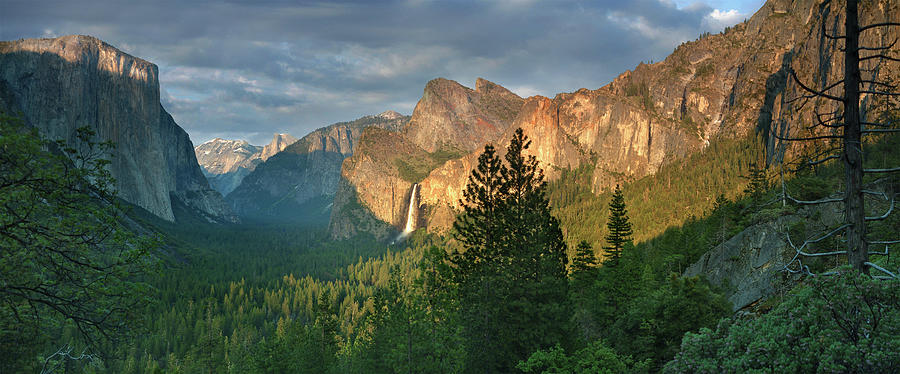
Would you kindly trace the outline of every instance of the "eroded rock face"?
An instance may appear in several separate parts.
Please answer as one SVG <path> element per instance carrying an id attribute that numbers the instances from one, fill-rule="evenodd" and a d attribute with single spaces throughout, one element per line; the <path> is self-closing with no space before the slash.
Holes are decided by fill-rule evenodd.
<path id="1" fill-rule="evenodd" d="M 406 224 L 405 220 L 408 207 L 409 194 L 414 182 L 404 178 L 398 167 L 398 160 L 419 160 L 428 158 L 428 153 L 410 141 L 401 134 L 378 128 L 371 127 L 364 130 L 360 138 L 359 147 L 354 155 L 345 160 L 341 169 L 342 188 L 338 190 L 338 194 L 349 194 L 335 198 L 335 204 L 331 217 L 332 232 L 339 238 L 350 237 L 362 231 L 371 232 L 381 239 L 386 239 L 392 226 L 395 230 Z M 385 223 L 372 222 L 371 218 Z M 357 224 L 349 224 L 355 220 Z"/>
<path id="2" fill-rule="evenodd" d="M 111 155 L 110 171 L 115 179 L 120 197 L 166 220 L 174 220 L 171 203 L 172 195 L 187 196 L 187 192 L 203 195 L 205 203 L 192 205 L 204 210 L 202 214 L 217 221 L 232 221 L 236 219 L 226 205 L 220 203 L 221 195 L 211 190 L 198 165 L 189 137 L 162 107 L 159 100 L 158 69 L 154 64 L 129 55 L 95 38 L 86 36 L 66 36 L 53 39 L 29 39 L 0 43 L 0 83 L 8 111 L 23 114 L 26 123 L 37 128 L 49 139 L 60 139 L 75 145 L 76 128 L 86 126 L 96 130 L 98 141 L 111 141 L 117 144 Z"/>
<path id="3" fill-rule="evenodd" d="M 268 144 L 264 146 L 259 155 L 259 158 L 263 161 L 265 161 L 279 152 L 280 152 L 298 140 L 298 139 L 288 134 L 275 134 L 272 141 Z"/>
<path id="4" fill-rule="evenodd" d="M 523 99 L 504 88 L 481 78 L 476 79 L 476 90 L 465 87 L 454 81 L 440 78 L 429 81 L 409 123 L 403 130 L 406 137 L 416 145 L 428 152 L 434 152 L 444 149 L 459 150 L 467 152 L 472 151 L 493 140 L 501 133 L 509 127 L 522 105 Z"/>
<path id="5" fill-rule="evenodd" d="M 752 226 L 706 253 L 700 259 L 685 270 L 684 276 L 702 275 L 711 283 L 721 288 L 726 294 L 734 309 L 739 310 L 775 292 L 784 266 L 790 260 L 787 244 L 783 237 L 785 218 L 778 221 L 763 223 Z"/>
<path id="6" fill-rule="evenodd" d="M 313 216 L 318 217 L 327 222 L 340 177 L 342 161 L 353 154 L 364 128 L 373 127 L 395 132 L 409 120 L 409 116 L 403 116 L 395 112 L 389 111 L 378 115 L 364 117 L 354 121 L 334 124 L 314 131 L 257 166 L 250 174 L 246 176 L 238 187 L 227 196 L 227 200 L 239 215 L 260 219 L 306 219 Z"/>

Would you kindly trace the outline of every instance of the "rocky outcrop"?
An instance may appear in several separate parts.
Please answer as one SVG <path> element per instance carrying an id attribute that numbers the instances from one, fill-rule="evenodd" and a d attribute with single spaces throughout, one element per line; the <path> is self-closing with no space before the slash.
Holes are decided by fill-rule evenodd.
<path id="1" fill-rule="evenodd" d="M 227 196 L 227 200 L 238 214 L 254 219 L 269 220 L 276 219 L 327 222 L 340 177 L 342 161 L 353 154 L 364 128 L 372 127 L 396 133 L 410 118 L 391 111 L 377 115 L 368 116 L 349 122 L 337 123 L 314 131 L 257 166 L 250 174 L 246 176 L 238 187 Z"/>
<path id="2" fill-rule="evenodd" d="M 829 30 L 841 22 L 838 2 L 770 0 L 749 20 L 716 35 L 707 35 L 678 47 L 664 61 L 641 65 L 624 73 L 602 88 L 559 94 L 552 99 L 538 96 L 526 99 L 519 108 L 505 90 L 484 80 L 474 91 L 442 79 L 429 82 L 408 126 L 402 131 L 408 141 L 431 153 L 450 147 L 471 152 L 437 166 L 421 182 L 422 215 L 430 230 L 447 229 L 480 149 L 488 141 L 503 149 L 513 129 L 521 127 L 533 142 L 529 152 L 536 156 L 550 179 L 557 177 L 560 170 L 586 164 L 593 168 L 592 188 L 595 193 L 655 173 L 662 165 L 702 149 L 721 138 L 743 138 L 756 134 L 766 139 L 768 162 L 776 162 L 800 151 L 800 143 L 782 144 L 775 137 L 802 133 L 808 123 L 814 123 L 813 106 L 790 100 L 802 94 L 787 72 L 792 68 L 809 84 L 824 87 L 822 77 L 836 82 L 843 61 L 836 41 L 824 38 L 822 24 L 827 21 Z M 863 24 L 897 19 L 898 6 L 884 0 L 861 4 L 860 17 Z M 893 29 L 867 34 L 860 43 L 876 46 L 899 37 L 900 30 Z M 348 181 L 359 196 L 359 204 L 366 207 L 385 203 L 366 200 L 365 189 L 370 180 Z M 898 71 L 871 61 L 866 68 L 897 78 Z M 372 210 L 375 217 L 398 227 L 391 214 Z M 494 105 L 477 105 L 486 101 Z"/>
<path id="3" fill-rule="evenodd" d="M 741 309 L 775 292 L 778 287 L 785 264 L 790 260 L 787 243 L 784 238 L 784 227 L 788 219 L 783 218 L 777 221 L 758 224 L 750 227 L 704 254 L 700 259 L 685 270 L 684 276 L 703 275 L 710 283 L 722 288 L 735 310 Z"/>
<path id="4" fill-rule="evenodd" d="M 49 139 L 59 139 L 75 145 L 76 128 L 87 126 L 95 130 L 98 141 L 112 141 L 117 145 L 109 156 L 111 160 L 110 169 L 120 197 L 166 220 L 174 220 L 172 198 L 187 199 L 186 205 L 195 207 L 203 215 L 215 221 L 232 221 L 236 219 L 226 205 L 222 204 L 221 195 L 210 189 L 198 166 L 189 137 L 162 107 L 159 98 L 158 69 L 154 64 L 129 55 L 95 38 L 86 36 L 66 36 L 53 39 L 31 39 L 0 43 L 0 81 L 3 86 L 5 109 L 14 113 L 21 113 L 26 123 L 37 128 Z M 190 200 L 195 195 L 203 196 L 202 202 Z"/>
<path id="5" fill-rule="evenodd" d="M 819 238 L 838 226 L 843 219 L 841 204 L 831 203 L 819 205 L 806 206 L 796 211 L 790 206 L 783 209 L 767 207 L 760 211 L 746 213 L 755 215 L 760 222 L 750 226 L 733 237 L 714 247 L 684 271 L 684 276 L 702 275 L 712 284 L 720 288 L 728 298 L 735 310 L 743 309 L 795 283 L 786 281 L 794 277 L 785 271 L 785 267 L 792 259 L 796 252 L 789 244 L 787 236 L 790 231 L 793 243 L 800 245 L 807 239 Z M 873 198 L 868 202 L 882 209 L 887 209 L 883 202 Z M 817 248 L 815 243 L 805 249 L 809 252 L 821 252 L 821 248 Z M 803 263 L 815 267 L 815 259 L 805 258 Z M 797 268 L 795 263 L 791 268 Z"/>
<path id="6" fill-rule="evenodd" d="M 268 144 L 264 146 L 259 155 L 260 160 L 265 161 L 279 152 L 280 152 L 289 146 L 297 141 L 298 139 L 288 134 L 275 134 L 272 141 Z"/>
<path id="7" fill-rule="evenodd" d="M 200 145 L 195 148 L 195 153 L 204 174 L 212 187 L 223 195 L 227 195 L 241 184 L 243 179 L 259 165 L 298 140 L 289 134 L 274 134 L 271 142 L 263 147 L 251 145 L 245 140 L 228 140 L 216 138 Z"/>
<path id="8" fill-rule="evenodd" d="M 412 142 L 426 151 L 432 153 L 442 150 L 459 150 L 467 152 L 475 150 L 487 142 L 493 141 L 500 134 L 509 127 L 521 107 L 523 99 L 504 88 L 481 78 L 476 79 L 476 90 L 465 87 L 454 81 L 438 78 L 427 83 L 422 97 L 417 104 L 409 123 L 403 130 L 404 135 Z"/>

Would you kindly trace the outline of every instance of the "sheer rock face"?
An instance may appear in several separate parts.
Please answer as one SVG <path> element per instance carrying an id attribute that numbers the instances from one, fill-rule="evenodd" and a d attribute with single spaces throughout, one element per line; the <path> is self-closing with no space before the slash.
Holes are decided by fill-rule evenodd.
<path id="1" fill-rule="evenodd" d="M 195 153 L 202 169 L 211 186 L 225 196 L 239 186 L 243 179 L 254 170 L 257 165 L 263 162 L 298 140 L 289 134 L 274 134 L 273 139 L 270 143 L 263 147 L 251 145 L 245 140 L 227 140 L 216 138 L 200 145 L 195 148 Z"/>
<path id="2" fill-rule="evenodd" d="M 343 162 L 340 175 L 341 183 L 338 190 L 331 216 L 331 231 L 336 238 L 347 238 L 362 232 L 370 232 L 380 239 L 385 239 L 400 226 L 406 224 L 405 220 L 408 207 L 409 196 L 413 182 L 403 178 L 397 165 L 397 160 L 427 159 L 428 153 L 399 133 L 387 131 L 379 128 L 368 128 L 362 132 L 357 152 Z"/>
<path id="3" fill-rule="evenodd" d="M 264 146 L 260 153 L 259 157 L 261 161 L 265 161 L 279 152 L 280 152 L 298 140 L 298 139 L 288 134 L 275 134 L 272 141 L 268 144 Z"/>
<path id="4" fill-rule="evenodd" d="M 330 206 L 337 190 L 343 161 L 354 153 L 364 128 L 371 127 L 397 132 L 410 118 L 391 111 L 377 115 L 368 116 L 349 122 L 338 123 L 316 130 L 287 147 L 256 167 L 227 198 L 234 210 L 244 216 L 266 219 L 279 218 L 296 219 L 311 215 L 327 217 L 330 212 Z"/>
<path id="5" fill-rule="evenodd" d="M 174 220 L 171 198 L 184 198 L 195 193 L 204 197 L 202 205 L 188 199 L 185 204 L 200 210 L 201 214 L 214 221 L 232 221 L 236 219 L 217 193 L 211 190 L 197 163 L 192 144 L 186 132 L 178 126 L 160 104 L 158 69 L 154 64 L 129 55 L 95 38 L 84 36 L 66 36 L 53 39 L 31 39 L 0 43 L 0 83 L 5 109 L 13 113 L 21 112 L 26 123 L 37 128 L 49 139 L 60 139 L 75 145 L 77 127 L 88 126 L 96 131 L 98 141 L 113 141 L 117 146 L 112 152 L 110 170 L 116 181 L 120 197 L 166 220 Z"/>
<path id="6" fill-rule="evenodd" d="M 501 154 L 515 128 L 521 127 L 533 142 L 528 152 L 537 158 L 549 179 L 557 178 L 560 170 L 586 164 L 594 168 L 592 186 L 595 193 L 655 173 L 661 165 L 700 150 L 718 138 L 738 138 L 756 134 L 767 140 L 767 161 L 774 162 L 799 153 L 802 143 L 780 143 L 775 137 L 802 134 L 806 125 L 814 123 L 813 106 L 789 101 L 803 94 L 787 73 L 793 68 L 806 83 L 821 89 L 823 80 L 838 81 L 844 60 L 836 43 L 822 36 L 822 22 L 830 29 L 843 23 L 839 2 L 825 3 L 814 0 L 769 0 L 751 19 L 720 34 L 705 36 L 677 47 L 664 61 L 639 65 L 632 71 L 626 71 L 603 88 L 558 94 L 552 99 L 539 96 L 525 99 L 518 108 L 504 89 L 485 81 L 474 91 L 442 78 L 429 82 L 408 126 L 402 131 L 408 141 L 431 153 L 448 145 L 470 153 L 437 166 L 420 182 L 421 224 L 438 232 L 450 226 L 469 175 L 484 144 L 493 143 Z M 898 5 L 886 0 L 860 4 L 861 25 L 898 19 Z M 860 45 L 879 46 L 899 37 L 899 27 L 864 34 Z M 365 198 L 368 181 L 350 181 L 348 190 L 360 195 L 359 204 L 367 207 L 376 203 Z M 867 69 L 879 69 L 879 74 L 898 77 L 897 69 L 867 61 Z M 373 210 L 374 216 L 397 229 L 402 226 L 390 213 Z M 477 105 L 481 102 L 505 103 L 501 105 Z M 819 112 L 835 109 L 826 103 Z"/>
<path id="7" fill-rule="evenodd" d="M 405 136 L 416 145 L 431 153 L 444 149 L 468 151 L 474 151 L 486 143 L 492 141 L 511 124 L 522 104 L 523 99 L 504 88 L 481 78 L 476 79 L 476 90 L 465 87 L 454 81 L 440 78 L 429 81 L 409 123 L 403 130 Z"/>

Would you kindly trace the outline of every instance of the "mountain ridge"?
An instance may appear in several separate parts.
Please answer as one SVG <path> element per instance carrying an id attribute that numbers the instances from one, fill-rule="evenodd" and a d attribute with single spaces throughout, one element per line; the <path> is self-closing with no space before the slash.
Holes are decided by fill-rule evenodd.
<path id="1" fill-rule="evenodd" d="M 283 134 L 275 133 L 271 142 L 264 146 L 257 146 L 249 144 L 246 140 L 230 140 L 219 138 L 215 138 L 195 147 L 195 153 L 202 170 L 211 186 L 225 196 L 239 186 L 242 180 L 259 165 L 298 140 L 289 134 Z"/>
<path id="2" fill-rule="evenodd" d="M 316 222 L 327 221 L 331 202 L 338 187 L 342 161 L 353 154 L 361 132 L 368 127 L 377 127 L 397 132 L 410 118 L 393 111 L 387 111 L 376 115 L 368 115 L 352 121 L 336 123 L 313 131 L 260 164 L 242 180 L 241 184 L 226 196 L 226 200 L 239 215 L 263 221 L 282 219 L 307 221 L 311 219 Z"/>
<path id="3" fill-rule="evenodd" d="M 161 106 L 157 65 L 128 54 L 96 38 L 82 35 L 70 35 L 51 39 L 28 39 L 0 42 L 0 90 L 0 108 L 11 113 L 21 113 L 26 124 L 38 128 L 45 137 L 75 144 L 76 129 L 85 126 L 93 128 L 99 141 L 111 141 L 117 145 L 107 157 L 111 159 L 109 167 L 120 197 L 166 220 L 173 221 L 172 199 L 179 199 L 210 221 L 233 222 L 237 220 L 218 192 L 211 189 L 200 171 L 189 136 Z"/>
<path id="4" fill-rule="evenodd" d="M 508 129 L 521 127 L 533 143 L 528 153 L 536 157 L 550 180 L 555 179 L 561 170 L 592 164 L 591 188 L 595 194 L 654 173 L 664 164 L 704 149 L 718 138 L 742 138 L 755 135 L 764 138 L 766 163 L 775 163 L 786 157 L 795 157 L 803 151 L 802 143 L 781 143 L 777 138 L 806 131 L 801 123 L 814 123 L 813 110 L 793 103 L 791 98 L 800 96 L 799 87 L 790 80 L 789 69 L 794 69 L 805 82 L 816 82 L 837 80 L 836 69 L 822 69 L 822 60 L 839 67 L 843 62 L 833 46 L 822 43 L 822 23 L 833 5 L 810 0 L 769 0 L 749 19 L 719 34 L 707 35 L 681 45 L 662 61 L 651 64 L 639 64 L 602 87 L 557 94 L 552 99 L 540 96 L 525 99 Z M 479 146 L 469 146 L 470 153 L 450 160 L 428 172 L 428 176 L 420 180 L 421 225 L 432 231 L 445 231 L 452 222 L 468 176 L 480 151 Z M 399 231 L 406 223 L 379 207 L 386 197 L 365 192 L 379 177 L 383 180 L 396 172 L 387 168 L 379 172 L 356 173 L 351 169 L 360 163 L 345 163 L 346 186 L 339 193 L 356 194 L 339 200 L 359 202 L 352 207 L 367 209 L 382 223 L 378 232 Z M 462 107 L 465 115 L 467 103 L 451 90 L 436 90 L 431 87 L 447 80 L 434 80 L 427 86 L 412 118 L 455 118 L 456 112 L 447 113 L 447 108 Z M 890 12 L 880 3 L 864 5 L 860 12 L 862 23 L 883 22 Z M 414 134 L 446 122 L 411 121 L 402 133 Z M 335 224 L 342 217 L 332 214 L 332 236 L 340 238 L 354 235 L 347 225 Z M 510 135 L 506 133 L 487 141 L 502 151 Z M 879 45 L 881 35 L 869 35 L 861 43 Z M 399 182 L 394 188 L 410 188 L 411 184 Z M 353 156 L 391 158 L 387 155 L 358 155 Z M 435 150 L 434 143 L 418 142 Z M 379 226 L 367 221 L 366 228 Z M 397 200 L 390 205 L 404 204 Z"/>

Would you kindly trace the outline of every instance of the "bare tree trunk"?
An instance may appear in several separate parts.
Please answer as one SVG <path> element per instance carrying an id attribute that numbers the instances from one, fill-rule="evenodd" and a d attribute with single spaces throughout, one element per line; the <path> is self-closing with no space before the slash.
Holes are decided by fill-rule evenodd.
<path id="1" fill-rule="evenodd" d="M 860 115 L 859 111 L 860 83 L 859 54 L 858 45 L 859 33 L 857 0 L 848 0 L 846 10 L 845 37 L 845 56 L 844 97 L 845 101 L 843 145 L 843 160 L 845 168 L 846 185 L 845 206 L 846 221 L 849 226 L 846 233 L 848 260 L 852 267 L 868 275 L 868 270 L 865 264 L 868 260 L 868 252 L 866 240 L 865 212 L 862 188 L 863 168 Z"/>

